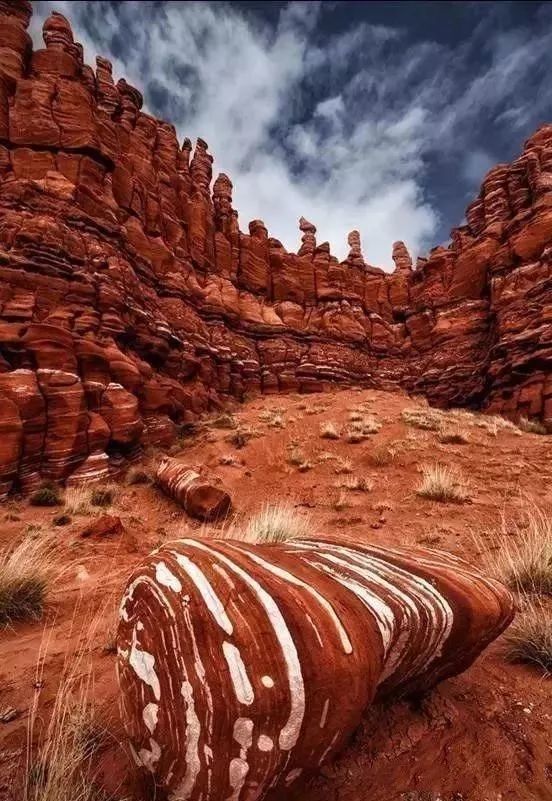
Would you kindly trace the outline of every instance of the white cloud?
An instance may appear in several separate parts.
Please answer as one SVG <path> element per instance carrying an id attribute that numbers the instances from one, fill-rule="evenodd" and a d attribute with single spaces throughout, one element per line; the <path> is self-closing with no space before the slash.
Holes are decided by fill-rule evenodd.
<path id="1" fill-rule="evenodd" d="M 522 29 L 510 35 L 495 34 L 482 24 L 474 31 L 474 40 L 455 50 L 429 41 L 406 46 L 402 30 L 364 24 L 328 38 L 322 47 L 314 34 L 325 8 L 318 3 L 292 3 L 283 9 L 273 27 L 222 3 L 118 3 L 116 13 L 110 4 L 61 2 L 37 2 L 31 34 L 39 47 L 41 22 L 53 7 L 67 15 L 91 65 L 97 52 L 113 60 L 115 77 L 124 77 L 155 102 L 150 82 L 170 99 L 166 116 L 177 128 L 180 138 L 202 136 L 215 157 L 214 172 L 225 171 L 234 183 L 234 202 L 244 231 L 250 219 L 263 218 L 271 234 L 295 251 L 300 241 L 298 218 L 303 215 L 318 227 L 318 241 L 329 240 L 334 253 L 342 258 L 348 252 L 347 233 L 354 228 L 360 229 L 366 260 L 381 266 L 391 266 L 391 243 L 400 237 L 417 254 L 432 244 L 440 216 L 424 195 L 427 161 L 432 153 L 464 148 L 469 141 L 470 124 L 484 112 L 507 115 L 503 105 L 508 98 L 515 99 L 515 124 L 519 125 L 534 97 L 521 102 L 520 86 L 551 49 L 550 35 L 545 29 L 537 40 Z M 484 42 L 489 61 L 479 75 L 465 75 L 472 47 Z M 463 161 L 462 174 L 471 181 L 485 168 L 486 150 L 476 150 Z M 112 58 L 116 43 L 124 41 L 123 56 Z"/>

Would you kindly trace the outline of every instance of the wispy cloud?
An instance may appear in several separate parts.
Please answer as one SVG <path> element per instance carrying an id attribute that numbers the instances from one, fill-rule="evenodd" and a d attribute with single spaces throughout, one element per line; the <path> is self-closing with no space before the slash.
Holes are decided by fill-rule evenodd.
<path id="1" fill-rule="evenodd" d="M 125 77 L 143 92 L 149 112 L 173 121 L 181 138 L 202 136 L 209 144 L 217 171 L 228 172 L 234 183 L 234 203 L 244 229 L 250 219 L 261 217 L 290 250 L 299 244 L 298 219 L 302 214 L 317 225 L 319 241 L 329 240 L 336 255 L 345 256 L 347 232 L 356 227 L 362 232 L 364 256 L 372 263 L 389 266 L 392 242 L 401 237 L 415 253 L 425 249 L 442 228 L 438 207 L 443 188 L 437 179 L 429 180 L 429 165 L 440 160 L 450 172 L 450 192 L 463 196 L 474 188 L 494 159 L 500 157 L 502 132 L 517 139 L 528 124 L 550 116 L 548 82 L 552 61 L 552 26 L 544 24 L 550 15 L 544 8 L 542 26 L 503 29 L 495 23 L 499 8 L 480 9 L 470 38 L 452 45 L 411 38 L 405 29 L 365 22 L 333 33 L 323 24 L 331 4 L 293 3 L 281 10 L 276 21 L 242 12 L 235 6 L 219 3 L 37 2 L 32 31 L 36 46 L 40 46 L 42 21 L 53 7 L 70 17 L 77 38 L 83 43 L 87 61 L 93 64 L 96 53 L 112 59 L 117 77 Z"/>

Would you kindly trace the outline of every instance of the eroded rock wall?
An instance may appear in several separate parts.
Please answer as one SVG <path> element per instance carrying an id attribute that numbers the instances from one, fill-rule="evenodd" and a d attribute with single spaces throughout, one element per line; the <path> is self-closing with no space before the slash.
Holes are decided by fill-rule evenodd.
<path id="1" fill-rule="evenodd" d="M 552 333 L 550 243 L 552 239 L 552 125 L 538 129 L 514 164 L 497 166 L 486 176 L 479 196 L 467 210 L 467 225 L 453 231 L 451 246 L 435 248 L 414 267 L 402 242 L 393 247 L 394 273 L 366 264 L 358 231 L 349 234 L 350 256 L 342 263 L 331 255 L 328 243 L 317 243 L 315 226 L 302 217 L 299 253 L 288 253 L 259 220 L 251 221 L 247 234 L 240 231 L 232 200 L 232 181 L 223 173 L 212 182 L 212 158 L 204 141 L 178 143 L 174 126 L 141 112 L 142 95 L 122 79 L 115 84 L 109 62 L 98 57 L 95 71 L 86 64 L 66 18 L 53 13 L 44 26 L 44 49 L 33 51 L 27 29 L 31 8 L 25 0 L 0 0 L 0 428 L 0 495 L 15 486 L 27 489 L 44 479 L 73 480 L 107 475 L 113 459 L 133 454 L 143 443 L 167 444 L 181 425 L 230 396 L 242 398 L 246 392 L 319 391 L 334 382 L 405 388 L 426 394 L 432 403 L 473 405 L 509 414 L 537 416 L 552 423 Z"/>

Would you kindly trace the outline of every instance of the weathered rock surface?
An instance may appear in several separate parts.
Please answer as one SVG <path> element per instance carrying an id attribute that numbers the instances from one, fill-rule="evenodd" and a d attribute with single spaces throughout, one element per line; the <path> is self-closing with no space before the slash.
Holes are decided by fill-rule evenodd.
<path id="1" fill-rule="evenodd" d="M 186 466 L 176 459 L 166 456 L 160 461 L 155 480 L 164 491 L 181 505 L 190 516 L 206 521 L 213 521 L 225 517 L 231 509 L 231 497 L 226 490 L 207 481 L 198 473 Z"/>
<path id="2" fill-rule="evenodd" d="M 247 234 L 240 231 L 229 177 L 221 173 L 211 186 L 213 161 L 204 141 L 178 143 L 173 126 L 141 112 L 142 95 L 122 79 L 114 83 L 110 62 L 99 57 L 95 70 L 83 63 L 82 52 L 65 17 L 54 13 L 44 25 L 45 48 L 33 52 L 27 28 L 32 8 L 26 0 L 0 1 L 0 406 L 2 413 L 0 448 L 0 493 L 35 486 L 43 479 L 65 480 L 74 473 L 87 479 L 107 474 L 111 460 L 134 454 L 143 443 L 167 445 L 178 427 L 231 395 L 241 399 L 246 392 L 319 391 L 334 382 L 404 388 L 426 394 L 432 403 L 477 406 L 506 414 L 536 416 L 552 424 L 552 267 L 552 125 L 539 128 L 515 162 L 492 169 L 448 247 L 435 248 L 414 267 L 403 242 L 393 246 L 394 272 L 389 274 L 364 262 L 357 230 L 349 234 L 350 256 L 339 264 L 326 243 L 317 244 L 315 226 L 302 217 L 299 253 L 288 253 L 258 219 L 249 223 Z"/>
<path id="3" fill-rule="evenodd" d="M 302 774 L 316 769 L 344 746 L 373 698 L 429 688 L 438 681 L 464 670 L 512 618 L 512 598 L 503 586 L 482 577 L 453 555 L 418 549 L 405 550 L 322 540 L 305 540 L 276 545 L 248 545 L 239 542 L 184 539 L 157 550 L 131 576 L 122 601 L 118 640 L 118 669 L 124 722 L 138 763 L 151 772 L 172 801 L 217 801 L 221 798 L 254 801 L 263 797 L 269 787 L 287 787 Z"/>

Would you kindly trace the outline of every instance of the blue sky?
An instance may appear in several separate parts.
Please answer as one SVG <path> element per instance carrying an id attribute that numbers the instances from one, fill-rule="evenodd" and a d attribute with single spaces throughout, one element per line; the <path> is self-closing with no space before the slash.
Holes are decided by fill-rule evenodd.
<path id="1" fill-rule="evenodd" d="M 146 111 L 175 124 L 180 138 L 205 138 L 215 159 L 215 172 L 226 171 L 234 183 L 234 202 L 244 231 L 250 219 L 261 218 L 291 251 L 299 246 L 298 216 L 303 215 L 318 227 L 318 242 L 329 240 L 335 255 L 346 256 L 348 231 L 359 228 L 366 261 L 389 269 L 392 241 L 403 238 L 415 256 L 448 239 L 450 228 L 459 224 L 486 171 L 496 163 L 513 159 L 535 127 L 552 119 L 552 4 L 525 2 L 234 2 L 58 2 L 35 2 L 31 31 L 36 47 L 41 46 L 41 23 L 53 8 L 70 18 L 76 38 L 84 44 L 86 61 L 93 65 L 96 53 L 113 60 L 115 79 L 123 76 L 143 92 Z"/>

